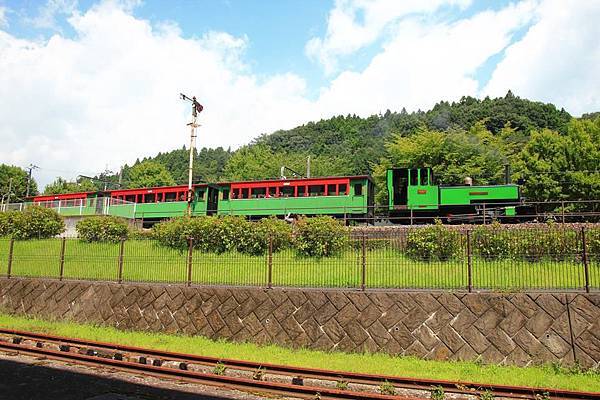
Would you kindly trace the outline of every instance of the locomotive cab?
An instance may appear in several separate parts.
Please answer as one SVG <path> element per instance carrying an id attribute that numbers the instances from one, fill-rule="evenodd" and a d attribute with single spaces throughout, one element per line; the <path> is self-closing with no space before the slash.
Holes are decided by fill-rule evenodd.
<path id="1" fill-rule="evenodd" d="M 438 199 L 439 195 L 438 188 L 434 183 L 434 178 L 431 168 L 425 167 L 423 168 L 395 168 L 387 170 L 387 181 L 389 197 L 389 210 L 396 210 L 418 209 L 422 210 L 434 210 L 438 208 Z"/>

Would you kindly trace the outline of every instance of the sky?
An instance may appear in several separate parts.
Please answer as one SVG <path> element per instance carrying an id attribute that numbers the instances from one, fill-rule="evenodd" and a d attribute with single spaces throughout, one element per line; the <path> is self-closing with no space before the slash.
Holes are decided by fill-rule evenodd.
<path id="1" fill-rule="evenodd" d="M 99 0 L 0 0 L 0 162 L 25 167 L 32 163 L 40 167 L 34 175 L 42 187 L 60 175 L 72 180 L 78 175 L 94 175 L 106 169 L 117 171 L 122 164 L 188 144 L 190 107 L 178 97 L 180 92 L 196 96 L 205 107 L 199 118 L 198 146 L 239 148 L 261 134 L 341 114 L 371 115 L 387 111 L 428 109 L 441 100 L 454 101 L 465 95 L 501 97 L 510 89 L 518 96 L 554 104 L 576 116 L 600 110 L 600 0 L 525 0 L 521 1 L 447 0 L 178 0 Z"/>

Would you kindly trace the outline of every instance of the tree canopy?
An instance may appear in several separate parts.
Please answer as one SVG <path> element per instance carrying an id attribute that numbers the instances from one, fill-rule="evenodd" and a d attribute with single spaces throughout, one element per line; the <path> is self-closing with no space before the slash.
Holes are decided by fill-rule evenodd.
<path id="1" fill-rule="evenodd" d="M 21 168 L 14 166 L 4 164 L 0 164 L 0 199 L 5 202 L 20 202 L 25 198 L 27 190 L 28 173 Z M 33 178 L 30 184 L 30 195 L 38 194 L 37 184 Z"/>
<path id="2" fill-rule="evenodd" d="M 129 172 L 128 179 L 128 185 L 132 187 L 142 188 L 145 187 L 170 186 L 175 185 L 175 181 L 165 166 L 157 162 L 148 160 L 133 166 Z"/>
<path id="3" fill-rule="evenodd" d="M 58 194 L 72 193 L 77 192 L 93 192 L 98 190 L 95 184 L 89 179 L 82 179 L 78 181 L 74 182 L 70 182 L 65 179 L 59 176 L 55 181 L 50 184 L 46 185 L 44 192 L 45 195 Z"/>

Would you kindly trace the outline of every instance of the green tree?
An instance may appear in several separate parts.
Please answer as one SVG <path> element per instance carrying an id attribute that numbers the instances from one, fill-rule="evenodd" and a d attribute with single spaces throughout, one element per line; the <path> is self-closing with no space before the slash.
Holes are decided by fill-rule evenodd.
<path id="1" fill-rule="evenodd" d="M 225 179 L 232 180 L 246 180 L 275 178 L 280 176 L 282 166 L 292 169 L 302 176 L 306 176 L 307 158 L 310 155 L 306 153 L 286 153 L 282 151 L 274 151 L 264 144 L 245 146 L 234 153 L 225 166 L 223 173 Z M 330 156 L 311 156 L 311 176 L 323 176 L 342 175 L 348 172 L 346 168 L 346 161 L 338 157 Z M 291 177 L 292 173 L 288 170 L 284 172 L 287 177 Z"/>
<path id="2" fill-rule="evenodd" d="M 134 188 L 152 187 L 161 186 L 170 186 L 175 184 L 175 181 L 164 165 L 154 161 L 144 161 L 132 167 L 130 171 L 129 171 L 128 186 Z"/>
<path id="3" fill-rule="evenodd" d="M 27 185 L 28 175 L 26 171 L 18 167 L 4 164 L 0 164 L 0 200 L 8 202 L 17 202 L 22 201 L 25 197 L 27 189 Z M 30 186 L 30 195 L 37 194 L 37 183 L 32 179 Z"/>
<path id="4" fill-rule="evenodd" d="M 600 198 L 600 173 L 599 169 L 600 151 L 600 118 L 593 120 L 573 120 L 568 124 L 566 136 L 548 129 L 533 132 L 531 139 L 525 146 L 519 156 L 518 177 L 524 180 L 524 195 L 531 200 L 541 201 L 548 200 L 594 200 Z"/>
<path id="5" fill-rule="evenodd" d="M 470 131 L 456 130 L 446 132 L 434 131 L 423 129 L 413 136 L 405 137 L 394 135 L 386 147 L 390 164 L 396 167 L 432 167 L 438 183 L 452 184 L 461 183 L 466 175 L 474 178 L 475 184 L 485 184 L 500 183 L 502 176 L 502 165 L 507 161 L 503 150 L 501 140 L 493 135 L 481 124 L 476 124 Z"/>
<path id="6" fill-rule="evenodd" d="M 44 194 L 48 195 L 55 194 L 75 193 L 82 192 L 93 192 L 98 190 L 96 186 L 90 179 L 84 178 L 78 181 L 74 182 L 70 182 L 65 179 L 59 176 L 55 181 L 47 185 L 44 190 Z"/>

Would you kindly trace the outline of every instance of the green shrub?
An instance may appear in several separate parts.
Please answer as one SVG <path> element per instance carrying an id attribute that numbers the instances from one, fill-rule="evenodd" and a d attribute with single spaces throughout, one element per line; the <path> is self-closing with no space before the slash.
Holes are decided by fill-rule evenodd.
<path id="1" fill-rule="evenodd" d="M 348 242 L 349 232 L 343 223 L 329 216 L 323 216 L 311 218 L 301 218 L 297 221 L 294 233 L 294 244 L 299 253 L 306 256 L 321 257 L 333 256 L 339 254 Z"/>
<path id="2" fill-rule="evenodd" d="M 193 238 L 194 247 L 203 252 L 222 253 L 234 250 L 245 254 L 256 255 L 265 254 L 268 250 L 270 235 L 273 239 L 273 252 L 289 247 L 292 236 L 291 226 L 284 221 L 273 218 L 265 218 L 253 224 L 240 216 L 206 217 L 178 217 L 154 225 L 151 236 L 162 245 L 183 250 L 188 248 L 188 238 Z"/>
<path id="3" fill-rule="evenodd" d="M 64 222 L 61 216 L 54 210 L 35 206 L 31 206 L 22 211 L 14 211 L 6 213 L 0 220 L 0 235 L 5 236 L 11 236 L 18 240 L 51 238 L 60 234 L 65 230 Z"/>
<path id="4" fill-rule="evenodd" d="M 236 249 L 241 253 L 253 255 L 262 255 L 268 253 L 269 243 L 272 239 L 273 253 L 289 247 L 292 239 L 292 229 L 290 224 L 275 217 L 270 218 L 264 218 L 255 223 L 247 222 L 243 230 L 239 234 Z"/>
<path id="5" fill-rule="evenodd" d="M 514 235 L 512 231 L 504 229 L 500 223 L 496 222 L 488 226 L 478 226 L 472 233 L 472 253 L 491 260 L 510 258 L 512 255 L 511 248 Z"/>
<path id="6" fill-rule="evenodd" d="M 408 233 L 407 240 L 406 249 L 408 256 L 414 259 L 431 261 L 438 260 L 447 260 L 460 254 L 461 248 L 461 233 L 443 226 L 438 219 L 435 224 L 427 227 L 413 229 Z"/>
<path id="7" fill-rule="evenodd" d="M 16 211 L 10 211 L 6 212 L 1 212 L 0 215 L 0 237 L 9 236 L 12 231 L 12 227 L 14 215 L 16 214 Z"/>
<path id="8" fill-rule="evenodd" d="M 577 231 L 552 224 L 544 228 L 530 229 L 521 229 L 512 231 L 513 237 L 511 241 L 511 253 L 513 258 L 529 261 L 555 260 L 560 261 L 580 258 L 581 251 L 581 238 Z"/>
<path id="9" fill-rule="evenodd" d="M 205 218 L 203 217 L 194 218 L 186 217 L 177 217 L 155 224 L 152 228 L 152 237 L 162 246 L 183 250 L 188 248 L 188 240 L 192 237 L 200 237 L 200 233 L 194 231 L 199 225 L 196 220 Z"/>
<path id="10" fill-rule="evenodd" d="M 129 235 L 129 228 L 127 222 L 121 218 L 113 216 L 95 216 L 85 218 L 79 221 L 76 226 L 76 230 L 80 239 L 86 242 L 117 242 L 123 239 L 127 239 Z"/>

